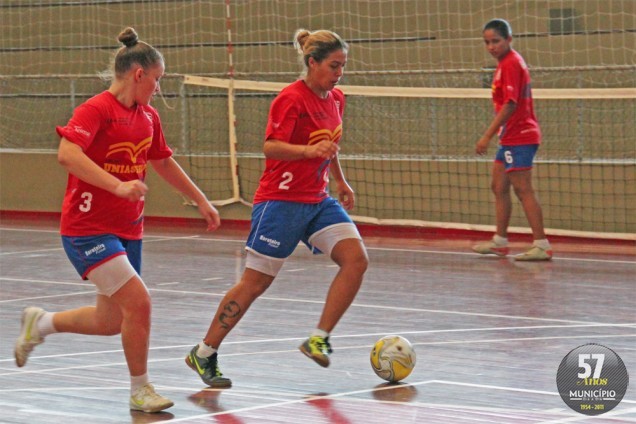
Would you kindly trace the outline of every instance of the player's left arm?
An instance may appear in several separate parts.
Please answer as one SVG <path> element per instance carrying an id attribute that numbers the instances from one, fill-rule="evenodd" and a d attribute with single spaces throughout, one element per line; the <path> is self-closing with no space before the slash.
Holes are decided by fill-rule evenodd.
<path id="1" fill-rule="evenodd" d="M 152 160 L 149 161 L 155 170 L 165 181 L 184 195 L 193 200 L 196 204 L 200 213 L 206 221 L 208 225 L 207 229 L 210 231 L 217 229 L 220 225 L 220 217 L 218 211 L 211 204 L 205 195 L 190 178 L 172 156 L 164 159 Z"/>
<path id="2" fill-rule="evenodd" d="M 330 165 L 330 169 L 332 177 L 335 181 L 339 200 L 343 207 L 347 210 L 353 210 L 355 203 L 355 196 L 354 192 L 345 179 L 339 160 L 338 155 L 335 155 L 331 161 Z"/>

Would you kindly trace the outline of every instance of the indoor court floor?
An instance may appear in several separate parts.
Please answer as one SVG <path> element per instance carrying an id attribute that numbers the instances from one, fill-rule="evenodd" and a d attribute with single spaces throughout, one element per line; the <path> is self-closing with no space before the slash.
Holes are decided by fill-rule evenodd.
<path id="1" fill-rule="evenodd" d="M 222 296 L 243 272 L 245 229 L 224 229 L 207 234 L 203 222 L 172 226 L 156 222 L 147 224 L 142 275 L 153 297 L 153 322 L 149 363 L 150 377 L 158 392 L 172 399 L 176 405 L 161 414 L 144 414 L 128 410 L 129 380 L 119 336 L 106 337 L 56 334 L 37 347 L 24 368 L 15 367 L 13 349 L 23 307 L 34 305 L 55 311 L 94 303 L 93 286 L 79 279 L 62 250 L 56 220 L 6 218 L 0 224 L 0 423 L 48 423 L 223 423 L 227 424 L 308 423 L 636 423 L 636 250 L 634 242 L 554 241 L 555 258 L 547 263 L 517 263 L 510 258 L 482 257 L 469 250 L 474 240 L 426 235 L 416 238 L 365 237 L 371 262 L 361 291 L 330 338 L 334 349 L 330 368 L 322 368 L 303 356 L 297 348 L 317 323 L 327 289 L 336 268 L 328 258 L 313 255 L 302 246 L 294 252 L 269 290 L 257 300 L 220 349 L 220 368 L 233 382 L 232 389 L 209 390 L 183 362 L 187 353 L 203 336 Z M 593 417 L 574 412 L 560 399 L 555 378 L 560 363 L 570 351 L 587 343 L 599 343 L 618 353 L 632 377 L 622 402 L 609 412 Z M 368 358 L 374 341 L 387 334 L 400 334 L 413 343 L 418 361 L 413 373 L 399 384 L 388 384 L 375 375 Z M 527 243 L 513 242 L 514 253 L 520 253 Z"/>

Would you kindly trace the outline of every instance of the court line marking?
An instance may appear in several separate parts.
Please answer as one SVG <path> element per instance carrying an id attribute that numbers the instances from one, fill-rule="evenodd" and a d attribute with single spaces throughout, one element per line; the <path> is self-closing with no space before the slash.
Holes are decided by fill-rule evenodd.
<path id="1" fill-rule="evenodd" d="M 588 324 L 566 325 L 521 326 L 509 327 L 487 327 L 455 329 L 426 330 L 414 331 L 398 331 L 397 333 L 403 335 L 418 335 L 439 334 L 508 331 L 530 330 L 592 328 L 632 327 L 635 324 L 613 324 Z M 234 341 L 224 341 L 223 345 L 246 345 L 264 343 L 296 342 L 305 340 L 306 337 L 288 337 L 286 338 Z M 122 353 L 123 349 L 69 353 L 41 356 L 35 358 L 49 358 L 83 356 L 97 354 Z M 331 340 L 338 339 L 347 339 L 363 337 L 374 337 L 387 335 L 385 331 L 376 333 L 352 334 L 335 335 L 331 336 Z M 154 347 L 150 347 L 151 351 L 189 348 L 192 345 L 177 345 Z M 440 342 L 421 342 L 416 344 L 434 344 Z M 13 361 L 13 359 L 0 359 L 0 363 L 2 362 Z M 451 344 L 457 341 L 448 341 L 443 343 Z M 355 346 L 356 349 L 361 346 Z M 560 337 L 568 337 L 566 336 L 557 336 Z"/>
<path id="2" fill-rule="evenodd" d="M 463 344 L 498 343 L 505 343 L 521 341 L 532 341 L 555 340 L 617 338 L 636 337 L 636 334 L 604 334 L 602 335 L 552 336 L 491 339 L 469 340 L 454 340 L 434 342 L 423 342 L 411 343 L 416 346 L 429 346 Z M 128 366 L 124 360 L 120 362 L 103 362 L 96 364 L 71 366 L 36 370 L 13 369 L 8 372 L 0 373 L 0 376 L 14 376 L 20 374 L 47 374 L 58 371 L 116 366 Z M 31 357 L 31 359 L 44 359 L 83 356 L 114 353 L 124 353 L 121 349 L 103 351 L 81 352 L 36 356 Z M 271 350 L 266 351 L 250 352 L 224 353 L 223 357 L 230 357 L 288 353 L 298 353 L 297 347 L 293 349 Z M 244 341 L 224 342 L 223 345 L 239 345 L 251 343 L 267 343 L 287 341 L 301 341 L 306 338 L 292 338 L 243 342 Z M 150 348 L 150 350 L 182 349 L 186 352 L 193 345 L 178 345 Z M 161 363 L 177 361 L 182 361 L 184 356 L 180 356 L 176 358 L 149 359 L 147 363 Z M 338 351 L 363 349 L 368 350 L 369 344 L 348 346 L 338 346 Z M 14 362 L 13 358 L 0 359 L 0 363 L 5 362 Z"/>
<path id="3" fill-rule="evenodd" d="M 71 296 L 94 295 L 96 294 L 94 290 L 90 290 L 92 291 L 70 293 L 51 295 L 46 295 L 13 299 L 0 300 L 0 304 L 4 304 L 16 302 L 30 301 L 34 300 L 49 299 L 62 298 Z"/>
<path id="4" fill-rule="evenodd" d="M 409 308 L 398 306 L 393 306 L 371 305 L 353 302 L 350 307 L 372 308 L 377 309 L 414 312 L 421 312 L 445 314 L 475 316 L 493 318 L 500 318 L 539 321 L 572 323 L 585 324 L 604 324 L 604 323 L 573 320 L 568 320 L 553 318 L 545 318 L 483 313 L 473 312 L 468 312 L 441 310 L 417 308 Z M 277 301 L 316 304 L 324 304 L 324 301 L 263 296 L 259 296 L 259 300 Z M 193 294 L 199 296 L 208 296 L 221 297 L 226 295 L 223 293 L 204 293 L 192 291 L 163 289 L 152 288 L 151 291 L 158 292 L 186 294 Z"/>
<path id="5" fill-rule="evenodd" d="M 77 286 L 94 287 L 94 285 L 90 283 L 77 282 L 59 281 L 52 280 L 30 279 L 19 278 L 7 277 L 0 277 L 0 281 L 28 282 L 35 283 L 51 284 L 68 285 Z"/>
<path id="6" fill-rule="evenodd" d="M 546 318 L 484 313 L 442 310 L 418 308 L 409 308 L 398 306 L 394 306 L 372 305 L 353 302 L 350 307 L 370 308 L 374 309 L 416 312 L 458 315 L 494 318 L 499 318 L 547 322 L 559 322 L 581 324 L 606 324 L 606 323 L 575 320 L 568 320 L 553 318 Z M 87 287 L 92 287 L 92 285 L 86 283 L 58 282 L 47 280 L 19 279 L 14 278 L 0 277 L 0 281 L 10 281 L 31 282 L 49 284 L 56 284 L 73 285 Z M 194 291 L 153 288 L 148 289 L 153 292 L 187 294 L 193 294 L 200 296 L 223 297 L 226 293 L 203 293 Z M 323 305 L 324 301 L 263 296 L 259 296 L 259 300 L 314 304 Z M 23 300 L 19 299 L 1 300 L 0 303 L 13 302 Z"/>
<path id="7" fill-rule="evenodd" d="M 178 240 L 184 240 L 203 241 L 229 243 L 245 243 L 245 239 L 229 239 L 209 238 L 201 235 L 183 236 L 144 235 L 144 242 L 154 242 Z M 470 256 L 475 257 L 483 257 L 483 255 L 471 252 L 449 251 L 430 250 L 420 249 L 388 248 L 380 247 L 372 247 L 366 246 L 368 251 L 375 250 L 433 254 L 450 255 Z M 636 260 L 630 261 L 603 259 L 594 259 L 566 257 L 556 256 L 553 261 L 579 261 L 583 262 L 600 263 L 636 264 Z M 31 229 L 17 229 L 4 227 L 0 227 L 0 230 L 55 233 L 59 234 L 60 231 Z M 4 253 L 0 253 L 0 255 L 11 254 L 17 254 L 23 252 L 8 252 Z"/>
<path id="8" fill-rule="evenodd" d="M 59 247 L 57 248 L 42 249 L 34 250 L 18 251 L 4 252 L 0 252 L 0 256 L 5 256 L 22 254 L 39 253 L 49 252 L 62 251 L 64 247 Z"/>
<path id="9" fill-rule="evenodd" d="M 365 389 L 331 394 L 320 396 L 311 396 L 301 399 L 286 400 L 284 401 L 214 412 L 187 417 L 172 419 L 171 422 L 184 422 L 223 415 L 231 415 L 243 412 L 265 409 L 274 408 L 325 399 L 336 399 L 354 395 L 370 393 L 382 390 L 388 390 L 396 386 Z M 409 407 L 417 408 L 428 407 L 433 409 L 450 410 L 462 412 L 477 412 L 483 415 L 488 414 L 496 414 L 509 413 L 522 414 L 526 412 L 531 412 L 541 414 L 546 414 L 542 411 L 532 411 L 501 409 L 489 407 L 476 407 L 457 405 L 436 404 L 415 402 L 399 402 L 399 404 Z M 483 385 L 441 380 L 427 380 L 423 381 L 405 384 L 397 387 L 403 388 L 409 386 L 414 387 L 424 385 L 444 384 L 465 386 L 473 388 L 486 388 L 494 390 L 499 390 L 542 395 L 556 396 L 560 396 L 559 393 L 544 391 L 527 389 L 513 388 L 502 386 Z M 564 410 L 564 412 L 554 412 L 555 415 L 569 414 L 567 418 L 571 418 L 570 412 Z M 636 401 L 622 400 L 626 403 L 636 403 Z M 361 399 L 346 399 L 350 401 L 357 401 Z M 371 401 L 373 402 L 384 403 L 381 401 Z"/>
<path id="10" fill-rule="evenodd" d="M 197 389 L 186 387 L 177 387 L 165 385 L 156 386 L 163 390 L 182 392 L 208 392 L 212 393 L 221 392 L 228 397 L 266 400 L 275 400 L 286 403 L 293 402 L 302 402 L 306 403 L 318 400 L 330 399 L 368 392 L 379 392 L 391 390 L 403 390 L 408 388 L 430 384 L 453 384 L 466 385 L 465 383 L 437 380 L 404 383 L 397 385 L 376 386 L 372 388 L 358 391 L 318 396 L 295 392 L 276 392 L 268 391 L 268 397 L 263 396 L 262 390 L 254 390 L 233 388 L 231 391 L 211 388 Z M 378 399 L 348 398 L 341 400 L 353 403 L 368 403 L 391 404 L 416 408 L 428 408 L 443 411 L 466 413 L 470 412 L 479 415 L 512 418 L 530 418 L 534 415 L 538 418 L 544 415 L 566 416 L 563 418 L 557 418 L 557 422 L 562 419 L 577 420 L 581 417 L 573 417 L 571 411 L 565 407 L 542 411 L 507 408 L 471 406 L 467 405 L 423 402 L 394 401 Z M 88 390 L 107 391 L 130 390 L 127 386 L 118 386 L 110 387 L 96 386 L 93 387 L 39 388 L 30 389 L 0 390 L 0 393 L 23 392 L 71 392 Z M 239 410 L 226 410 L 209 413 L 214 415 L 233 414 Z M 626 410 L 614 412 L 610 415 L 623 415 L 632 412 L 636 409 L 630 408 Z M 39 409 L 22 410 L 29 413 L 50 412 L 49 410 Z M 492 386 L 503 390 L 518 391 L 518 389 L 501 386 Z M 183 417 L 179 420 L 198 419 L 200 415 L 195 416 Z M 270 404 L 259 406 L 263 408 L 279 406 Z M 558 395 L 558 393 L 546 392 L 539 394 Z M 608 418 L 610 413 L 603 415 Z"/>

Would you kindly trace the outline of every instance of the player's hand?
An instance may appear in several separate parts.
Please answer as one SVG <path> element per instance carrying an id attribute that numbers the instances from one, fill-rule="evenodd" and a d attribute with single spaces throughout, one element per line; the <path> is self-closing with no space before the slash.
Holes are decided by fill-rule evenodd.
<path id="1" fill-rule="evenodd" d="M 219 228 L 221 223 L 220 216 L 216 208 L 208 201 L 201 203 L 197 205 L 199 212 L 207 222 L 207 231 L 213 231 Z"/>
<path id="2" fill-rule="evenodd" d="M 337 155 L 339 150 L 338 144 L 330 140 L 324 140 L 312 145 L 307 146 L 304 151 L 304 157 L 309 159 L 314 158 L 331 159 Z"/>
<path id="3" fill-rule="evenodd" d="M 337 184 L 337 189 L 339 200 L 343 207 L 347 210 L 353 210 L 355 203 L 355 196 L 354 192 L 351 188 L 346 182 L 342 182 Z"/>
<path id="4" fill-rule="evenodd" d="M 487 152 L 489 145 L 490 140 L 484 137 L 483 137 L 477 142 L 475 150 L 478 155 L 483 155 Z"/>
<path id="5" fill-rule="evenodd" d="M 114 192 L 115 195 L 121 198 L 124 198 L 132 202 L 136 202 L 140 200 L 147 193 L 148 189 L 147 185 L 143 181 L 136 179 L 138 180 L 125 181 L 120 183 L 116 188 Z"/>

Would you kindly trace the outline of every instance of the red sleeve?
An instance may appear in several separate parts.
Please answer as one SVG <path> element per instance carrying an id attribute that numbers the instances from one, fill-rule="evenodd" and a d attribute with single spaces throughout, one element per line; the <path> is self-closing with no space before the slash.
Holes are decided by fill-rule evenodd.
<path id="1" fill-rule="evenodd" d="M 266 129 L 265 140 L 271 139 L 290 142 L 299 115 L 297 103 L 292 96 L 286 93 L 282 93 L 274 99 L 270 108 L 268 121 Z"/>
<path id="2" fill-rule="evenodd" d="M 344 114 L 346 99 L 343 92 L 338 88 L 334 88 L 332 91 L 334 98 L 337 103 L 339 111 L 340 117 L 342 118 Z"/>
<path id="3" fill-rule="evenodd" d="M 65 127 L 56 126 L 56 131 L 58 135 L 80 146 L 84 151 L 88 148 L 95 138 L 101 127 L 102 121 L 100 111 L 96 108 L 85 103 L 75 108 L 73 115 Z"/>
<path id="4" fill-rule="evenodd" d="M 512 101 L 518 105 L 521 95 L 521 91 L 523 86 L 522 81 L 523 73 L 520 64 L 516 61 L 510 60 L 502 67 L 501 72 L 503 99 L 502 105 L 504 105 Z"/>
<path id="5" fill-rule="evenodd" d="M 172 149 L 168 146 L 163 132 L 161 123 L 160 118 L 157 112 L 154 108 L 150 108 L 153 116 L 153 141 L 150 148 L 148 155 L 148 160 L 159 160 L 167 158 L 173 155 Z"/>

